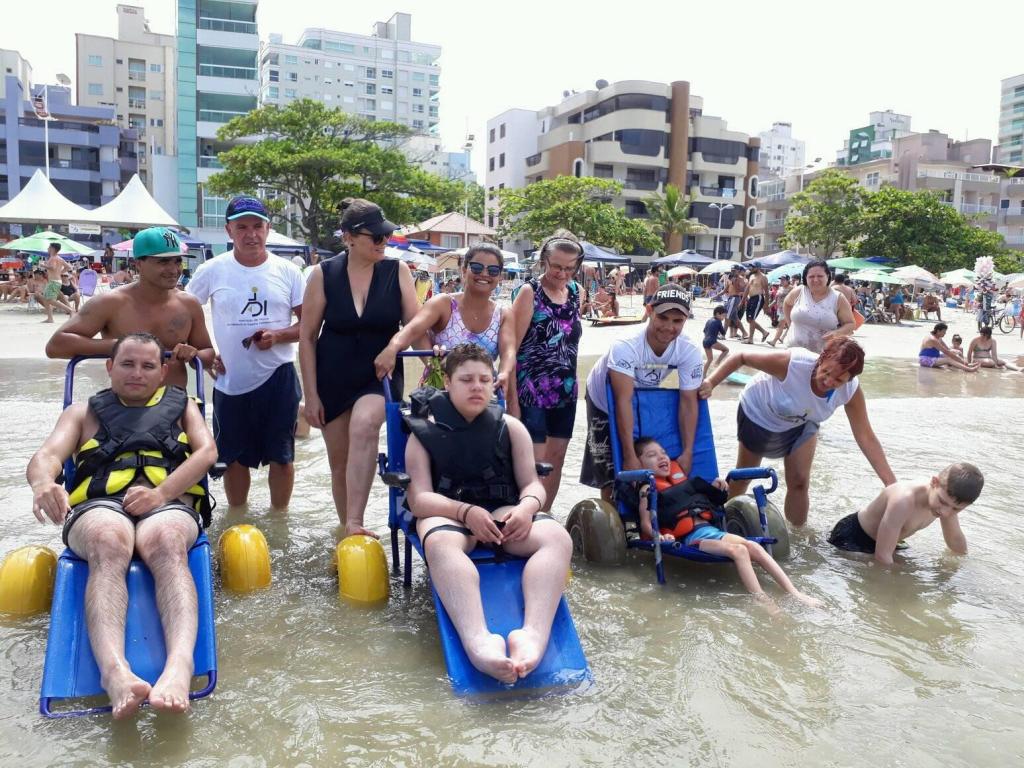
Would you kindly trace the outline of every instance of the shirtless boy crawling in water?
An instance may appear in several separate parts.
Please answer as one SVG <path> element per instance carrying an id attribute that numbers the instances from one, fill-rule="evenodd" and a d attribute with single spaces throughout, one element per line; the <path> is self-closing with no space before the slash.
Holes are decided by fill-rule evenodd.
<path id="1" fill-rule="evenodd" d="M 966 462 L 958 462 L 948 466 L 930 480 L 910 482 L 898 482 L 887 487 L 865 508 L 839 520 L 827 540 L 836 547 L 849 551 L 873 554 L 876 561 L 885 565 L 893 565 L 893 554 L 899 542 L 939 519 L 946 545 L 956 554 L 963 555 L 967 553 L 967 542 L 958 522 L 958 513 L 970 505 L 980 496 L 984 483 L 984 477 L 978 468 Z"/>

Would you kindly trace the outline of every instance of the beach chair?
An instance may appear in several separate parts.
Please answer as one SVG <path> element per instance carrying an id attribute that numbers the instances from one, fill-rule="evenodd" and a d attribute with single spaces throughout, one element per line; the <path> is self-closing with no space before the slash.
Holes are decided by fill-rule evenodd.
<path id="1" fill-rule="evenodd" d="M 657 516 L 657 497 L 653 474 L 648 470 L 624 471 L 618 429 L 615 419 L 615 396 L 609 381 L 607 386 L 610 420 L 610 441 L 616 480 L 614 505 L 599 499 L 581 501 L 572 510 L 566 524 L 574 543 L 574 553 L 581 554 L 589 561 L 607 564 L 621 564 L 627 548 L 653 552 L 656 576 L 659 583 L 665 583 L 663 555 L 708 563 L 729 563 L 731 559 L 706 553 L 695 547 L 687 547 L 681 542 L 662 542 L 657 534 L 650 540 L 641 540 L 637 512 L 639 487 L 648 485 L 648 505 L 653 521 Z M 755 485 L 751 495 L 732 498 L 719 512 L 715 524 L 722 529 L 761 544 L 777 559 L 785 559 L 789 553 L 788 529 L 783 517 L 767 498 L 778 486 L 775 469 L 764 467 L 734 469 L 727 474 L 726 480 L 769 479 L 770 486 Z M 678 425 L 679 393 L 677 389 L 635 389 L 632 402 L 634 421 L 633 437 L 652 437 L 662 445 L 670 456 L 678 456 L 683 448 Z M 708 404 L 706 400 L 698 400 L 698 417 L 691 475 L 710 481 L 719 476 Z"/>
<path id="2" fill-rule="evenodd" d="M 40 699 L 40 713 L 49 718 L 69 717 L 111 711 L 111 706 L 89 706 L 81 700 L 105 695 L 86 629 L 84 597 L 89 565 L 67 548 L 58 560 Z M 133 558 L 127 576 L 129 602 L 126 620 L 125 652 L 134 673 L 151 684 L 155 683 L 166 662 L 163 631 L 157 607 L 152 575 L 141 560 Z M 190 693 L 189 699 L 200 699 L 212 693 L 217 683 L 217 668 L 210 544 L 204 532 L 189 551 L 189 567 L 195 581 L 198 599 L 198 634 L 193 658 L 196 677 L 204 679 L 200 687 Z M 87 357 L 75 357 L 68 364 L 65 376 L 64 409 L 72 403 L 75 366 Z M 194 358 L 197 396 L 202 411 L 204 383 L 201 362 Z M 74 464 L 69 459 L 64 468 L 64 483 L 69 492 L 74 486 Z M 58 704 L 74 701 L 72 709 L 55 709 Z"/>
<path id="3" fill-rule="evenodd" d="M 78 280 L 78 286 L 80 294 L 84 297 L 89 297 L 93 296 L 97 288 L 98 274 L 89 267 L 79 273 Z"/>
<path id="4" fill-rule="evenodd" d="M 407 436 L 403 428 L 403 412 L 408 407 L 392 399 L 387 382 L 383 388 L 385 399 L 386 452 L 378 455 L 379 475 L 389 488 L 389 522 L 393 573 L 403 573 L 403 586 L 411 586 L 413 549 L 425 560 L 422 545 L 416 532 L 415 519 L 405 505 L 405 494 L 409 479 L 405 472 L 405 451 Z M 469 555 L 478 568 L 482 601 L 487 625 L 491 632 L 505 636 L 512 630 L 522 626 L 524 606 L 521 585 L 526 560 L 496 552 L 485 547 L 478 547 Z M 577 685 L 591 679 L 591 673 L 564 595 L 555 613 L 548 646 L 543 659 L 534 671 L 511 687 L 515 691 L 534 692 Z M 431 589 L 436 610 L 443 655 L 453 690 L 461 696 L 506 692 L 510 687 L 478 671 L 469 661 L 454 626 L 432 584 Z M 430 351 L 402 352 L 403 357 L 433 355 Z M 404 557 L 400 557 L 400 534 L 404 541 Z"/>

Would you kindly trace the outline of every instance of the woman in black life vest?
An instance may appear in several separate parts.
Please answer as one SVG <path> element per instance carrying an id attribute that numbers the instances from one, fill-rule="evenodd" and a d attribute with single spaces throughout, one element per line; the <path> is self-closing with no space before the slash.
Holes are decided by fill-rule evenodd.
<path id="1" fill-rule="evenodd" d="M 529 674 L 544 656 L 555 611 L 563 591 L 573 548 L 568 532 L 549 515 L 542 512 L 545 491 L 536 474 L 531 438 L 523 424 L 490 404 L 494 386 L 492 358 L 479 346 L 460 343 L 445 358 L 445 392 L 421 399 L 420 409 L 407 420 L 411 433 L 406 450 L 407 473 L 412 477 L 406 498 L 415 517 L 434 585 L 457 630 L 469 658 L 478 670 L 509 684 Z M 523 573 L 524 625 L 505 637 L 490 633 L 485 622 L 476 567 L 467 555 L 479 544 L 500 546 L 511 555 L 529 558 Z"/>

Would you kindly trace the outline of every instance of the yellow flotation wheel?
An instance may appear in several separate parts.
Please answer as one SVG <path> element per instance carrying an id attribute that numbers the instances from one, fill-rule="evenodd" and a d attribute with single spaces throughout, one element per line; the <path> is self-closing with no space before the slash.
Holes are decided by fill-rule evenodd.
<path id="1" fill-rule="evenodd" d="M 221 578 L 224 588 L 232 592 L 246 593 L 267 587 L 271 584 L 271 571 L 269 549 L 265 538 L 260 530 L 252 525 L 243 524 L 230 527 L 221 536 L 218 544 Z"/>
<path id="2" fill-rule="evenodd" d="M 38 546 L 26 546 L 11 552 L 0 567 L 0 613 L 27 615 L 48 611 L 51 606 L 57 562 L 56 556 L 49 548 Z"/>
<path id="3" fill-rule="evenodd" d="M 385 602 L 389 595 L 389 574 L 385 552 L 379 540 L 365 535 L 353 535 L 343 539 L 336 547 L 335 556 L 339 581 L 339 596 L 347 602 L 358 605 L 372 606 Z"/>

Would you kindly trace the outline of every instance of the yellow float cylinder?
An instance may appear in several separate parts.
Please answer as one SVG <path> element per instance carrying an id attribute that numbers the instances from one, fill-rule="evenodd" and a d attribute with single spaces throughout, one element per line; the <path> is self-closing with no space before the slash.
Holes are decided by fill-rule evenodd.
<path id="1" fill-rule="evenodd" d="M 345 538 L 337 546 L 335 555 L 339 580 L 339 595 L 343 600 L 360 605 L 373 605 L 386 601 L 389 594 L 389 578 L 386 558 L 383 547 L 377 539 L 364 535 L 354 535 Z"/>
<path id="2" fill-rule="evenodd" d="M 221 535 L 218 544 L 221 577 L 224 588 L 230 591 L 244 593 L 264 588 L 271 584 L 271 571 L 269 549 L 265 538 L 259 529 L 251 525 L 242 524 L 230 527 Z"/>
<path id="3" fill-rule="evenodd" d="M 47 611 L 51 606 L 57 559 L 55 554 L 49 548 L 37 546 L 26 546 L 11 552 L 0 567 L 0 612 L 9 614 L 26 615 Z"/>

